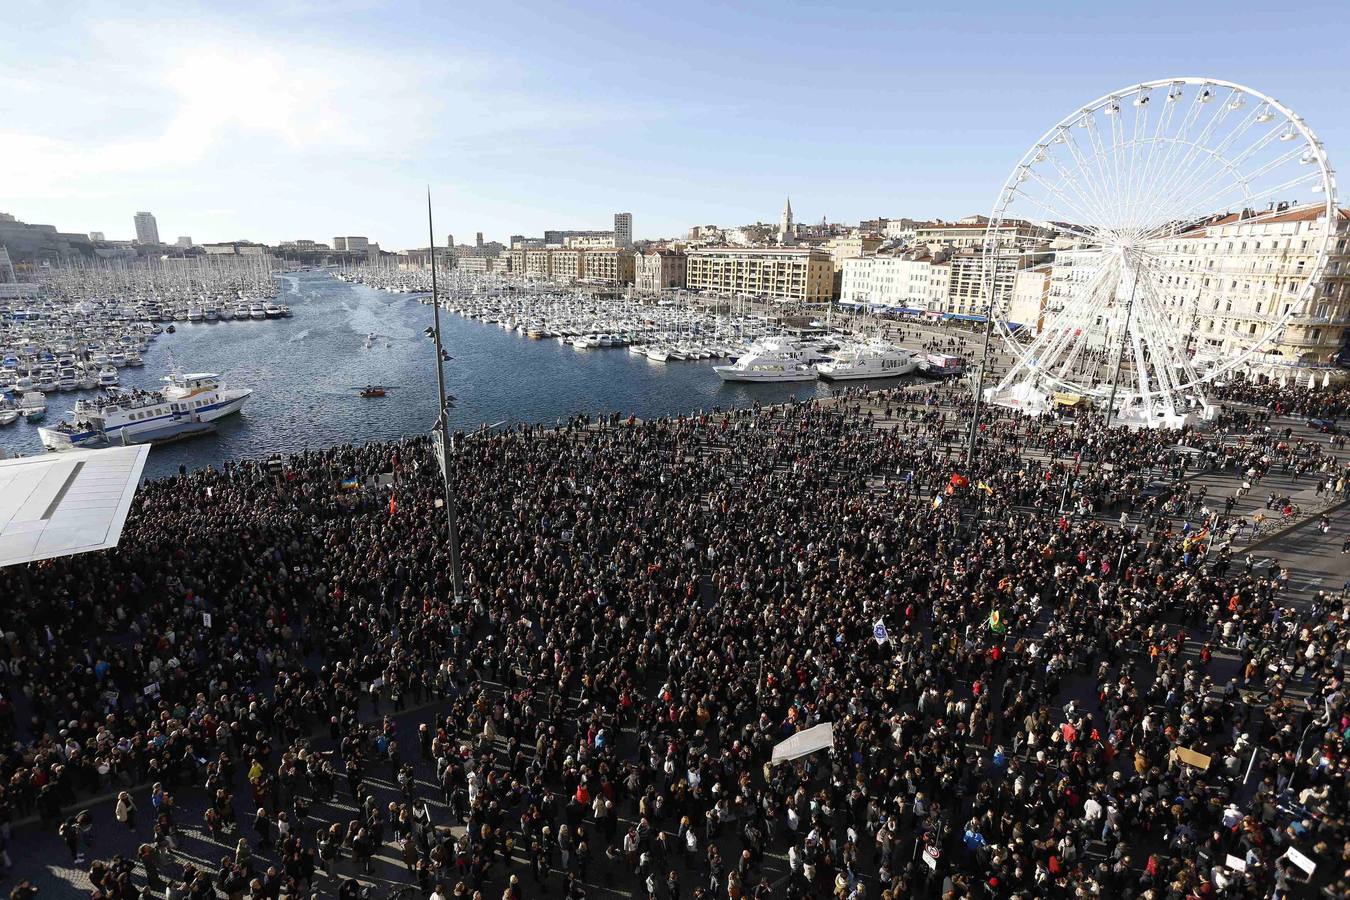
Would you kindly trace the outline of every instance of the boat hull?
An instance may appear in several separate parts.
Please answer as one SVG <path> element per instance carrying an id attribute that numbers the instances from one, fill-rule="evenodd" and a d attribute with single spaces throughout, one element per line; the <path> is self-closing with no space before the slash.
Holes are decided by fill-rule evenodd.
<path id="1" fill-rule="evenodd" d="M 875 380 L 889 378 L 900 377 L 914 373 L 917 369 L 917 364 L 896 369 L 878 370 L 873 371 L 852 369 L 836 370 L 818 369 L 819 377 L 825 380 L 837 381 L 842 380 L 859 380 L 868 379 Z"/>
<path id="2" fill-rule="evenodd" d="M 714 371 L 724 382 L 756 383 L 805 382 L 814 381 L 817 377 L 815 371 L 803 372 L 785 372 L 763 373 L 736 369 L 734 366 L 715 366 Z"/>

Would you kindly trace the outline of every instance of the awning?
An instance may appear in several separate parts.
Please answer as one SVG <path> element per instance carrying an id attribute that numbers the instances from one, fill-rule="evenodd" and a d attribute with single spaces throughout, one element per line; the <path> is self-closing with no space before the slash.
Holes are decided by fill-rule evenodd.
<path id="1" fill-rule="evenodd" d="M 78 450 L 0 461 L 0 567 L 117 546 L 149 449 L 149 444 L 100 450 Z"/>
<path id="2" fill-rule="evenodd" d="M 923 314 L 928 311 L 918 308 L 899 307 L 894 309 L 894 312 L 902 314 L 917 315 Z"/>
<path id="3" fill-rule="evenodd" d="M 987 318 L 979 315 L 959 314 L 948 313 L 943 315 L 944 318 L 952 320 L 976 322 L 986 322 Z"/>

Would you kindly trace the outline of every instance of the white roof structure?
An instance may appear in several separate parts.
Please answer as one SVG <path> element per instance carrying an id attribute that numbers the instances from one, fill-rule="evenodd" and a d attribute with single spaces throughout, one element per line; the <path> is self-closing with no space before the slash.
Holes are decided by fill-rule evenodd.
<path id="1" fill-rule="evenodd" d="M 146 445 L 96 450 L 77 450 L 0 461 L 0 567 L 117 546 L 150 447 Z"/>

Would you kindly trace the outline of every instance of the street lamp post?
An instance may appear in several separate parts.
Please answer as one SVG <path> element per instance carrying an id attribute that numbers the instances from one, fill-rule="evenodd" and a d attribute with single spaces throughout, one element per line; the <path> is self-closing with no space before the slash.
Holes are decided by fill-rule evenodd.
<path id="1" fill-rule="evenodd" d="M 987 255 L 992 255 L 994 259 L 991 268 L 995 270 L 986 274 L 985 285 L 986 296 L 985 311 L 986 320 L 982 354 L 976 377 L 973 404 L 972 419 L 965 463 L 967 470 L 971 470 L 976 449 L 980 419 L 984 377 L 988 367 L 993 325 L 994 288 L 996 279 L 997 259 L 997 248 L 986 248 Z"/>
<path id="2" fill-rule="evenodd" d="M 1119 379 L 1123 365 L 1126 346 L 1129 336 L 1129 325 L 1132 313 L 1138 281 L 1137 271 L 1132 279 L 1130 296 L 1127 303 L 1124 321 L 1122 325 L 1120 346 L 1112 379 L 1110 392 L 1106 414 L 1105 428 L 1109 429 L 1111 426 Z"/>
<path id="3" fill-rule="evenodd" d="M 438 391 L 438 416 L 436 425 L 440 439 L 439 451 L 450 548 L 453 592 L 456 602 L 463 600 L 464 592 L 457 517 L 457 508 L 451 484 L 449 463 L 450 443 L 444 369 L 445 353 L 443 347 L 439 311 L 439 303 L 433 219 L 430 192 L 428 187 L 427 196 L 427 206 L 429 237 L 429 254 L 431 262 L 433 323 Z"/>

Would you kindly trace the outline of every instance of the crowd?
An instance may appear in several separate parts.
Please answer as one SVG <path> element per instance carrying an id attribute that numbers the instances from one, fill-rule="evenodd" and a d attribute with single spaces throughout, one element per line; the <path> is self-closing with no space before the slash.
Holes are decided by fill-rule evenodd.
<path id="1" fill-rule="evenodd" d="M 1231 503 L 1271 471 L 1302 475 L 1343 496 L 1349 487 L 1341 445 L 1230 415 L 1214 433 L 1107 431 L 1096 421 L 990 417 L 970 467 L 963 464 L 964 409 L 954 393 L 937 388 L 643 422 L 609 420 L 459 437 L 453 464 L 467 590 L 454 596 L 439 471 L 426 441 L 339 447 L 145 483 L 116 549 L 0 571 L 6 614 L 0 676 L 0 837 L 27 850 L 15 865 L 81 866 L 99 898 L 356 896 L 372 880 L 430 898 L 588 896 L 619 890 L 640 897 L 1277 897 L 1350 891 L 1350 835 L 1345 828 L 1350 720 L 1342 683 L 1350 610 L 1340 593 L 1291 602 L 1278 565 L 1254 566 L 1209 545 L 1238 518 Z M 833 723 L 833 748 L 770 766 L 774 744 L 822 722 Z M 1183 476 L 1197 467 L 1223 473 L 1233 490 L 1215 498 Z M 132 835 L 133 853 L 100 852 L 110 833 Z"/>
<path id="2" fill-rule="evenodd" d="M 1293 416 L 1334 420 L 1350 412 L 1350 389 L 1343 387 L 1329 387 L 1313 388 L 1306 385 L 1280 385 L 1274 382 L 1258 383 L 1244 379 L 1238 379 L 1220 386 L 1214 386 L 1213 393 L 1217 399 L 1263 407 L 1275 415 Z"/>

